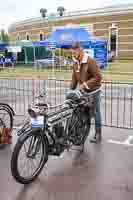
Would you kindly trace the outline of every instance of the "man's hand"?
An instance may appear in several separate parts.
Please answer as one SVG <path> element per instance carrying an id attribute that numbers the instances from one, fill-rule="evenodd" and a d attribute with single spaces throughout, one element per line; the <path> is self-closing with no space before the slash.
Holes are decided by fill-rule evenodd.
<path id="1" fill-rule="evenodd" d="M 80 90 L 84 90 L 85 88 L 84 84 L 81 84 L 79 88 Z"/>
<path id="2" fill-rule="evenodd" d="M 90 89 L 85 81 L 84 83 L 80 85 L 80 90 L 88 90 L 89 92 Z"/>

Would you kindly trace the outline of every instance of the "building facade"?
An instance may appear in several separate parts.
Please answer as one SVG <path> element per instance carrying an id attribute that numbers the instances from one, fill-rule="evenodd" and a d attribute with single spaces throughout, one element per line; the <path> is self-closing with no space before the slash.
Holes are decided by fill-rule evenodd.
<path id="1" fill-rule="evenodd" d="M 126 5 L 121 5 L 115 6 L 96 9 L 80 11 L 66 13 L 61 17 L 56 15 L 53 17 L 49 16 L 45 19 L 38 18 L 22 21 L 12 24 L 9 28 L 9 33 L 12 41 L 21 40 L 41 40 L 47 37 L 51 30 L 60 26 L 71 25 L 76 25 L 85 27 L 88 30 L 95 36 L 104 39 L 108 40 L 108 46 L 109 50 L 113 52 L 117 59 L 133 59 L 133 4 L 128 4 Z"/>

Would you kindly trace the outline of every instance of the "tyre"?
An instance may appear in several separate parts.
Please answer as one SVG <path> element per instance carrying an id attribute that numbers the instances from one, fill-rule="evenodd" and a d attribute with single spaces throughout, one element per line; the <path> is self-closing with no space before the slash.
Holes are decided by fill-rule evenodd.
<path id="1" fill-rule="evenodd" d="M 12 175 L 15 179 L 18 182 L 22 184 L 28 184 L 32 182 L 38 177 L 42 170 L 48 159 L 48 151 L 49 149 L 48 140 L 46 136 L 41 134 L 41 129 L 30 130 L 27 134 L 20 136 L 20 137 L 16 145 L 12 154 L 11 163 L 11 169 Z M 36 165 L 35 159 L 40 157 L 39 161 Z M 32 172 L 28 175 L 28 173 L 31 168 Z M 21 158 L 21 150 L 23 154 Z M 22 163 L 22 167 L 18 165 L 20 165 L 21 162 Z M 27 162 L 25 162 L 25 157 L 27 160 Z M 35 169 L 32 168 L 36 167 L 35 168 Z M 24 150 L 23 148 L 24 146 Z M 24 174 L 23 172 L 24 170 Z"/>
<path id="2" fill-rule="evenodd" d="M 9 127 L 12 132 L 13 124 L 13 116 L 9 109 L 6 107 L 2 106 L 2 108 L 0 105 L 0 117 L 3 121 L 8 129 Z"/>
<path id="3" fill-rule="evenodd" d="M 4 106 L 0 105 L 0 120 L 2 120 L 5 126 L 5 128 L 11 129 L 9 130 L 12 131 L 13 125 L 13 116 L 9 109 L 3 105 Z M 7 145 L 5 144 L 0 144 L 0 150 L 5 148 Z"/>
<path id="4" fill-rule="evenodd" d="M 76 113 L 73 113 L 71 118 L 69 119 L 68 126 L 68 134 L 70 142 L 74 143 L 73 144 L 73 145 L 77 145 L 78 146 L 84 144 L 89 134 L 90 130 L 91 121 L 90 117 L 83 113 L 79 112 L 74 112 Z"/>

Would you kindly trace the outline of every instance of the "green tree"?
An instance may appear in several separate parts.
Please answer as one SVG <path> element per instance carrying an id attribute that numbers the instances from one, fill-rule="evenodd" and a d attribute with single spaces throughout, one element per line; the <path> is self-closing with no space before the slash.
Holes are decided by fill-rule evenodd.
<path id="1" fill-rule="evenodd" d="M 2 29 L 0 34 L 0 38 L 2 42 L 4 42 L 8 43 L 9 41 L 9 35 L 4 31 L 6 30 Z"/>
<path id="2" fill-rule="evenodd" d="M 71 59 L 72 57 L 70 50 L 64 49 L 56 49 L 56 53 L 55 51 L 56 56 L 63 56 L 63 57 Z"/>

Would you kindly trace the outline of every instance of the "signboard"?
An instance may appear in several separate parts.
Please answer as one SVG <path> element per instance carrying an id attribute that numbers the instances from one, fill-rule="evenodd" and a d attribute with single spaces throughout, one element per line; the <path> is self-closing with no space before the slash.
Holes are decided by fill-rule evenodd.
<path id="1" fill-rule="evenodd" d="M 107 67 L 107 49 L 105 48 L 95 48 L 94 51 L 94 57 L 97 63 L 99 64 L 100 68 L 102 68 L 102 69 Z"/>
<path id="2" fill-rule="evenodd" d="M 12 62 L 12 58 L 0 58 L 0 63 L 11 63 Z"/>
<path id="3" fill-rule="evenodd" d="M 95 59 L 97 63 L 100 67 L 101 69 L 105 69 L 107 66 L 107 50 L 106 46 L 102 47 L 103 46 L 99 47 L 94 47 L 86 49 L 84 49 L 85 54 L 86 53 L 91 57 Z"/>
<path id="4" fill-rule="evenodd" d="M 16 53 L 21 52 L 22 48 L 19 46 L 11 46 L 7 47 L 8 52 L 11 52 Z"/>
<path id="5" fill-rule="evenodd" d="M 84 49 L 84 52 L 88 54 L 90 57 L 94 58 L 94 49 Z"/>
<path id="6" fill-rule="evenodd" d="M 63 34 L 62 34 L 60 38 L 61 42 L 63 42 L 67 40 L 69 40 L 73 38 L 72 36 L 73 35 L 69 33 L 65 33 Z"/>

